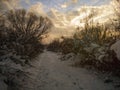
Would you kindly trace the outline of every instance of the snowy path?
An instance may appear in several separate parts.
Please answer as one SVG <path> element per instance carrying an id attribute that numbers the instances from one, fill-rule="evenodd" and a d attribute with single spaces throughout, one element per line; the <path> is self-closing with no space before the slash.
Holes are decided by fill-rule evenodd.
<path id="1" fill-rule="evenodd" d="M 32 74 L 27 74 L 27 77 L 23 76 L 22 76 L 19 78 L 21 85 L 22 86 L 18 88 L 21 90 L 120 90 L 120 88 L 115 88 L 115 87 L 114 83 L 110 82 L 111 83 L 104 83 L 104 80 L 99 77 L 102 77 L 101 73 L 98 78 L 98 73 L 97 75 L 91 71 L 85 70 L 87 69 L 80 68 L 76 68 L 69 65 L 69 60 L 67 61 L 62 61 L 58 58 L 60 58 L 60 55 L 57 54 L 52 52 L 47 51 L 43 51 L 45 52 L 43 53 L 36 58 L 32 63 L 34 66 L 35 67 L 28 67 L 24 69 L 26 72 L 30 72 Z M 9 90 L 13 90 L 15 89 L 11 89 Z"/>
<path id="2" fill-rule="evenodd" d="M 55 53 L 47 51 L 46 51 L 41 55 L 39 57 L 39 63 L 37 63 L 39 66 L 38 70 L 39 70 L 38 74 L 37 72 L 35 78 L 36 79 L 36 83 L 34 87 L 36 87 L 32 90 L 118 90 L 116 89 L 110 84 L 105 83 L 94 74 L 90 72 L 87 70 L 81 68 L 77 68 L 71 67 L 62 61 L 59 60 L 59 56 Z"/>

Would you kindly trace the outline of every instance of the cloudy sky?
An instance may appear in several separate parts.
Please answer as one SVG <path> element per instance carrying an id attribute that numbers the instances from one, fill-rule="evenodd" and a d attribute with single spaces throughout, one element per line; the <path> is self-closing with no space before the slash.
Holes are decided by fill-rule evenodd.
<path id="1" fill-rule="evenodd" d="M 84 5 L 88 5 L 97 6 L 107 4 L 112 0 L 0 0 L 0 7 L 1 5 L 4 6 L 3 10 L 6 6 L 11 9 L 12 8 L 20 7 L 24 8 L 29 9 L 33 6 L 35 5 L 39 5 L 37 4 L 41 5 L 41 8 L 45 11 L 49 10 L 48 11 L 52 8 L 56 9 L 60 11 L 69 11 L 73 10 L 77 8 L 79 8 Z M 5 3 L 2 3 L 3 2 Z"/>
<path id="2" fill-rule="evenodd" d="M 79 7 L 83 5 L 95 5 L 93 6 L 97 5 L 101 5 L 109 3 L 111 0 L 21 0 L 21 5 L 26 8 L 28 8 L 32 5 L 39 3 L 41 3 L 44 7 L 46 9 L 54 8 L 60 10 L 60 11 L 64 11 L 71 10 L 77 7 Z"/>

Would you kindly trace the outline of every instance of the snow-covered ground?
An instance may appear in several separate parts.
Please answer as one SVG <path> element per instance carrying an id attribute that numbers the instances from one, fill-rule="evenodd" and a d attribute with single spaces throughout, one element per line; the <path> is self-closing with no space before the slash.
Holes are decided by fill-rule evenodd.
<path id="1" fill-rule="evenodd" d="M 62 61 L 60 60 L 60 56 L 59 54 L 47 51 L 43 51 L 45 52 L 43 53 L 34 61 L 32 63 L 34 67 L 28 67 L 23 70 L 27 70 L 25 71 L 32 73 L 27 75 L 30 78 L 25 78 L 25 76 L 21 76 L 21 78 L 19 78 L 21 81 L 21 85 L 20 90 L 54 90 L 120 90 L 120 88 L 115 88 L 115 83 L 117 83 L 117 81 L 110 82 L 106 83 L 105 84 L 104 79 L 100 78 L 104 76 L 100 74 L 99 75 L 92 71 L 87 70 L 82 68 L 77 68 L 70 66 L 69 60 L 67 61 Z"/>

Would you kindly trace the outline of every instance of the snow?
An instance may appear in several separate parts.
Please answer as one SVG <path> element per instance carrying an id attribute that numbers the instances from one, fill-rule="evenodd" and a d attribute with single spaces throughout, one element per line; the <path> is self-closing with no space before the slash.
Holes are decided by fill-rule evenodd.
<path id="1" fill-rule="evenodd" d="M 20 89 L 23 90 L 29 90 L 27 89 L 25 89 L 25 87 L 29 87 L 29 89 L 30 90 L 118 90 L 113 87 L 113 84 L 105 84 L 103 80 L 101 79 L 94 73 L 82 68 L 76 68 L 69 65 L 71 64 L 66 61 L 61 61 L 60 59 L 60 55 L 57 54 L 52 52 L 47 51 L 43 51 L 45 52 L 37 58 L 36 59 L 35 63 L 33 63 L 34 67 L 35 68 L 28 68 L 28 70 L 26 70 L 31 72 L 31 75 L 28 75 L 32 78 L 24 80 L 23 88 Z"/>

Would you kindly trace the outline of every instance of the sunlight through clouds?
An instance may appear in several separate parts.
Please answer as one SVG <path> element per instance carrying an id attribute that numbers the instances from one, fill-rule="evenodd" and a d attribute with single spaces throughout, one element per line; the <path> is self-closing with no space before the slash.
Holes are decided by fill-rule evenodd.
<path id="1" fill-rule="evenodd" d="M 67 3 L 65 3 L 61 5 L 61 8 L 67 8 L 68 4 L 67 6 Z"/>
<path id="2" fill-rule="evenodd" d="M 72 0 L 73 3 L 77 3 L 79 1 L 77 0 Z"/>
<path id="3" fill-rule="evenodd" d="M 44 10 L 44 5 L 41 3 L 40 2 L 36 3 L 36 4 L 31 6 L 29 10 L 30 11 L 36 13 L 38 15 L 47 16 Z"/>
<path id="4" fill-rule="evenodd" d="M 108 19 L 110 17 L 108 16 L 113 14 L 113 13 L 112 9 L 110 12 L 109 7 L 111 5 L 103 5 L 105 4 L 98 6 L 94 6 L 94 4 L 96 4 L 100 2 L 101 3 L 105 2 L 106 1 L 110 1 L 108 0 L 88 0 L 90 1 L 86 0 L 43 0 L 45 1 L 41 0 L 17 0 L 19 1 L 12 0 L 13 1 L 10 3 L 6 2 L 5 4 L 11 9 L 13 5 L 14 6 L 18 8 L 19 6 L 28 10 L 29 11 L 33 12 L 38 15 L 41 15 L 45 17 L 49 17 L 57 28 L 63 28 L 67 27 L 74 26 L 84 27 L 84 24 L 85 18 L 89 17 L 91 14 L 91 10 L 94 9 L 96 14 L 93 18 L 89 20 L 89 21 L 93 19 L 94 21 L 99 22 L 97 21 L 102 22 L 106 22 Z M 86 6 L 87 7 L 84 7 L 82 3 L 86 3 Z M 88 3 L 91 5 L 87 5 Z M 14 3 L 13 3 L 14 1 L 16 2 Z M 107 12 L 108 14 L 105 13 Z M 103 14 L 105 15 L 102 15 Z"/>

